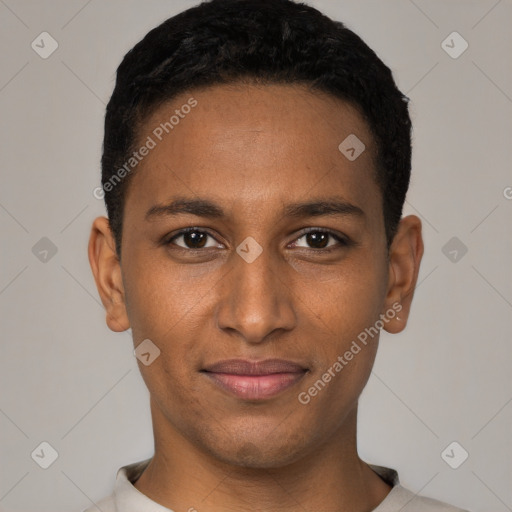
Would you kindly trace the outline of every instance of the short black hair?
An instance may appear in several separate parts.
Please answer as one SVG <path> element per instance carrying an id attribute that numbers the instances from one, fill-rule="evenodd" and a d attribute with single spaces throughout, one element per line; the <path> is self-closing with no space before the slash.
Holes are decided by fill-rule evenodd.
<path id="1" fill-rule="evenodd" d="M 135 151 L 140 127 L 158 107 L 185 92 L 218 84 L 241 82 L 303 84 L 313 89 L 330 94 L 355 106 L 368 125 L 376 146 L 376 181 L 382 193 L 383 212 L 388 248 L 396 232 L 410 180 L 411 162 L 411 122 L 408 110 L 409 99 L 398 90 L 390 70 L 364 41 L 341 22 L 332 20 L 311 6 L 289 0 L 209 0 L 171 17 L 152 30 L 126 54 L 118 68 L 115 87 L 106 109 L 102 163 L 102 185 L 110 226 L 115 240 L 117 254 L 120 259 L 125 191 L 134 173 L 118 172 Z"/>

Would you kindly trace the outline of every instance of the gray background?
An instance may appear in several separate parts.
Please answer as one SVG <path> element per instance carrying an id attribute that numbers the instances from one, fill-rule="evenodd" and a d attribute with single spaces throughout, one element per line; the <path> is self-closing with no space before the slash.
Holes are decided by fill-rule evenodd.
<path id="1" fill-rule="evenodd" d="M 151 456 L 153 444 L 147 391 L 139 374 L 129 333 L 115 334 L 108 330 L 86 256 L 90 224 L 105 208 L 91 193 L 99 184 L 104 109 L 114 86 L 114 73 L 124 54 L 150 29 L 196 1 L 57 0 L 43 1 L 0 0 L 0 66 L 1 152 L 0 222 L 2 237 L 0 288 L 2 355 L 0 359 L 0 506 L 3 510 L 47 512 L 81 510 L 111 492 L 118 467 Z M 403 333 L 393 336 L 383 333 L 374 372 L 361 400 L 359 447 L 364 460 L 396 468 L 405 487 L 475 511 L 512 511 L 512 401 L 510 324 L 512 303 L 511 254 L 512 177 L 511 173 L 512 95 L 511 0 L 451 1 L 358 1 L 310 0 L 311 4 L 343 22 L 361 36 L 393 70 L 399 87 L 410 97 L 414 131 L 413 179 L 405 210 L 423 218 L 426 250 L 409 325 Z M 42 59 L 30 46 L 43 30 L 49 32 L 60 46 L 48 59 Z M 470 454 L 458 469 L 452 469 L 440 454 L 455 440 Z M 440 44 L 455 30 L 470 44 L 459 58 L 450 57 Z M 49 469 L 42 469 L 30 455 L 45 440 L 59 453 Z M 43 253 L 48 244 L 49 239 L 58 251 Z M 450 453 L 452 462 L 460 457 L 460 447 Z M 460 42 L 448 40 L 454 51 L 461 48 Z"/>

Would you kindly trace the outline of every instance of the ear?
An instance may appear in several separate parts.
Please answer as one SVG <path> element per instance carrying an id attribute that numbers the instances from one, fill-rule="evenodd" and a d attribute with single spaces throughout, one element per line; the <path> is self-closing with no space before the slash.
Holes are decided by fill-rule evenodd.
<path id="1" fill-rule="evenodd" d="M 406 325 L 417 281 L 420 264 L 424 250 L 421 219 L 414 215 L 410 215 L 401 219 L 389 251 L 389 276 L 387 292 L 385 303 L 386 310 L 394 310 L 396 314 L 391 321 L 385 323 L 384 329 L 391 333 L 397 333 L 402 331 Z"/>
<path id="2" fill-rule="evenodd" d="M 120 263 L 115 248 L 115 242 L 111 231 L 109 222 L 106 217 L 99 217 L 94 220 L 91 230 L 88 249 L 88 255 L 90 264 L 99 294 L 106 311 L 106 322 L 111 331 L 120 332 L 127 330 L 130 326 L 126 310 L 124 289 Z"/>

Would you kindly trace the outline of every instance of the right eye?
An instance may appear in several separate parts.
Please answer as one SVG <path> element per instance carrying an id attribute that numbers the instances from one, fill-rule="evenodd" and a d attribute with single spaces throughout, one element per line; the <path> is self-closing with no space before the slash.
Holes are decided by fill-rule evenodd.
<path id="1" fill-rule="evenodd" d="M 212 241 L 216 240 L 209 233 L 201 229 L 192 227 L 192 228 L 183 229 L 166 241 L 166 245 L 175 245 L 181 249 L 198 250 L 205 248 L 210 248 L 215 247 L 219 248 L 219 244 L 207 245 L 209 237 Z M 176 241 L 182 239 L 183 245 L 176 243 Z"/>

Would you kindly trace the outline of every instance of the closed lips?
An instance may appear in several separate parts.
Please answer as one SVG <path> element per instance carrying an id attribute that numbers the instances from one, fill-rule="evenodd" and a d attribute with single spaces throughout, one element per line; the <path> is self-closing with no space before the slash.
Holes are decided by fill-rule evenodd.
<path id="1" fill-rule="evenodd" d="M 221 361 L 206 367 L 203 371 L 215 373 L 223 373 L 235 375 L 266 375 L 282 373 L 302 373 L 308 369 L 299 364 L 294 362 L 281 359 L 269 359 L 261 361 L 254 361 L 238 359 L 232 359 L 230 360 Z"/>
<path id="2" fill-rule="evenodd" d="M 271 398 L 290 388 L 299 382 L 308 370 L 300 364 L 280 359 L 270 359 L 262 361 L 252 361 L 237 359 L 220 361 L 208 367 L 202 371 L 218 389 L 232 397 L 244 400 L 260 401 Z"/>

